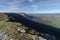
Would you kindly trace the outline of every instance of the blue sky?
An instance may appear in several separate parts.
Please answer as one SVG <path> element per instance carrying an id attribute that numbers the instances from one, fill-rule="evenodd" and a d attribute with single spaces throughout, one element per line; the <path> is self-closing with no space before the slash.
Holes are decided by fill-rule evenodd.
<path id="1" fill-rule="evenodd" d="M 34 13 L 60 13 L 60 0 L 0 0 L 0 12 L 21 12 Z"/>

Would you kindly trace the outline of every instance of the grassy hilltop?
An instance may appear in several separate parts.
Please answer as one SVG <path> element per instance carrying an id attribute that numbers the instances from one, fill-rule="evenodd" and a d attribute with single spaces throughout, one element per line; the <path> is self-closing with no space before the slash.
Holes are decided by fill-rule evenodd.
<path id="1" fill-rule="evenodd" d="M 24 25 L 22 25 L 22 24 L 17 22 L 14 17 L 6 15 L 5 13 L 0 13 L 0 40 L 25 40 L 23 39 L 28 40 L 48 40 L 46 39 L 51 40 L 55 40 L 57 38 L 55 36 L 50 34 L 38 32 L 36 30 L 29 28 Z M 32 16 L 28 16 L 24 14 L 18 14 L 24 16 L 26 18 L 34 21 L 37 22 L 44 24 L 49 25 L 51 26 L 59 29 L 60 27 L 60 18 L 59 20 L 60 16 L 54 17 L 56 16 L 46 16 L 34 17 L 31 19 Z M 49 27 L 49 29 L 56 30 L 54 29 Z M 58 31 L 60 30 L 55 29 Z"/>
<path id="2" fill-rule="evenodd" d="M 24 40 L 22 39 L 28 40 L 32 40 L 33 39 L 38 40 L 40 36 L 38 36 L 38 33 L 40 35 L 40 33 L 32 29 L 28 28 L 25 26 L 17 22 L 16 23 L 13 17 L 9 17 L 5 14 L 4 13 L 0 13 L 0 35 L 1 33 L 0 37 L 1 36 L 0 40 L 3 40 L 1 39 L 6 40 L 4 39 L 8 40 L 6 39 L 11 40 Z M 44 39 L 42 40 L 46 39 L 42 37 L 39 39 Z M 14 21 L 15 22 L 12 21 L 13 19 Z M 11 19 L 12 19 L 12 20 L 11 21 Z M 2 35 L 3 35 L 3 36 L 2 37 Z M 34 37 L 36 38 L 33 38 Z"/>

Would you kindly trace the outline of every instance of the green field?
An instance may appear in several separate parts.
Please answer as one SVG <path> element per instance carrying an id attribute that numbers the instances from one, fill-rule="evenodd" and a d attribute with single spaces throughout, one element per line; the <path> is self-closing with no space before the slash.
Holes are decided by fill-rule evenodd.
<path id="1" fill-rule="evenodd" d="M 60 16 L 45 16 L 40 18 L 44 19 L 42 20 L 46 20 L 50 21 L 48 25 L 50 25 L 56 28 L 60 28 Z"/>

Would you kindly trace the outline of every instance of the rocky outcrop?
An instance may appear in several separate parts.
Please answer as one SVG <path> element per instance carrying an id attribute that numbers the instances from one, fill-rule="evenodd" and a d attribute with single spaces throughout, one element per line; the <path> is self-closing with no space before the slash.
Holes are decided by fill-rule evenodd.
<path id="1" fill-rule="evenodd" d="M 16 22 L 0 22 L 1 25 L 0 25 L 1 29 L 0 29 L 0 38 L 1 40 L 40 40 L 41 39 L 42 40 L 46 39 L 38 35 L 38 34 L 40 34 L 40 33 L 34 30 L 26 27 L 27 27 L 19 23 L 16 23 Z M 2 27 L 1 26 L 2 26 Z"/>

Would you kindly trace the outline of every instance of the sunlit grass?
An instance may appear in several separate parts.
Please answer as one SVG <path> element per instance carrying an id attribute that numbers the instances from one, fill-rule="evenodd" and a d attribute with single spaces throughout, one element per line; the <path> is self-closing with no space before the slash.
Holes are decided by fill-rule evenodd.
<path id="1" fill-rule="evenodd" d="M 6 21 L 8 18 L 8 16 L 2 13 L 0 13 L 0 21 Z"/>
<path id="2" fill-rule="evenodd" d="M 27 40 L 32 40 L 31 36 L 30 36 L 31 34 L 37 35 L 38 34 L 38 32 L 36 32 L 37 31 L 27 28 L 27 27 L 21 24 L 16 22 L 3 22 L 3 21 L 0 21 L 0 30 L 2 30 L 5 31 L 8 34 L 8 38 L 10 40 L 13 37 L 16 38 L 16 40 L 22 40 L 25 37 Z M 21 33 L 18 33 L 16 30 L 18 29 L 24 29 L 24 30 L 27 29 L 28 30 L 28 32 L 27 31 L 24 33 L 22 31 Z M 29 33 L 30 35 L 28 35 Z M 26 33 L 27 32 L 27 33 Z"/>
<path id="3" fill-rule="evenodd" d="M 50 25 L 56 28 L 60 28 L 60 22 L 52 22 Z"/>

